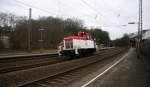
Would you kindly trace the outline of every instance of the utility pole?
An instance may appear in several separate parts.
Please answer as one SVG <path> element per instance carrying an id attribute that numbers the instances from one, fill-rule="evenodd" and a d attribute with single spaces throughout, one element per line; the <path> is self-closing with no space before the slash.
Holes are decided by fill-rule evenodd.
<path id="1" fill-rule="evenodd" d="M 31 26 L 31 13 L 32 11 L 30 7 L 29 10 L 29 14 L 28 27 L 28 52 L 32 52 L 31 47 L 32 49 L 31 44 L 31 35 L 32 37 L 31 33 L 31 29 L 32 31 Z"/>
<path id="2" fill-rule="evenodd" d="M 142 18 L 142 0 L 139 0 L 139 18 L 138 16 L 139 19 L 137 23 L 135 22 L 130 22 L 127 24 L 138 24 L 138 29 L 137 42 L 136 44 L 137 56 L 139 59 L 140 55 L 141 43 L 143 34 L 142 23 L 143 25 Z"/>
<path id="3" fill-rule="evenodd" d="M 142 40 L 143 28 L 142 30 L 143 26 L 143 17 L 142 12 L 143 14 L 142 9 L 142 0 L 140 0 L 140 32 L 141 30 L 140 34 L 141 33 L 140 37 L 141 35 L 140 39 L 142 42 Z"/>
<path id="4" fill-rule="evenodd" d="M 137 55 L 139 59 L 140 55 L 141 44 L 142 38 L 142 32 L 143 34 L 142 26 L 143 22 L 142 24 L 142 0 L 139 0 L 139 16 L 138 29 L 138 38 L 137 49 L 137 53 L 139 55 Z"/>

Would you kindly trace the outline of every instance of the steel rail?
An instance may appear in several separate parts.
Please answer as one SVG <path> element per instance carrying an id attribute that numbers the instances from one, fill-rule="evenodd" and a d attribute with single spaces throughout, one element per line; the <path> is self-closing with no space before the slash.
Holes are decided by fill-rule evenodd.
<path id="1" fill-rule="evenodd" d="M 0 75 L 0 86 L 3 87 L 16 87 L 31 83 L 35 81 L 36 81 L 47 78 L 48 77 L 49 77 L 62 73 L 75 69 L 81 67 L 85 66 L 89 64 L 94 63 L 103 59 L 106 58 L 110 57 L 119 53 L 122 50 L 117 50 L 116 48 L 116 51 L 112 51 L 104 55 L 99 55 L 91 56 L 86 58 L 82 58 L 74 60 L 63 62 L 55 64 L 39 67 L 23 70 L 11 72 L 9 73 L 7 73 Z M 97 58 L 97 57 L 101 57 L 102 58 Z"/>

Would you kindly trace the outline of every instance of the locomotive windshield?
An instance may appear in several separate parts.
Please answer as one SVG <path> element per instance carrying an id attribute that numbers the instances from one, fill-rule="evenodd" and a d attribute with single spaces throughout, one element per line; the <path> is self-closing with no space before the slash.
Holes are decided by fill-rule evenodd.
<path id="1" fill-rule="evenodd" d="M 66 48 L 73 48 L 73 40 L 65 40 L 65 44 Z"/>

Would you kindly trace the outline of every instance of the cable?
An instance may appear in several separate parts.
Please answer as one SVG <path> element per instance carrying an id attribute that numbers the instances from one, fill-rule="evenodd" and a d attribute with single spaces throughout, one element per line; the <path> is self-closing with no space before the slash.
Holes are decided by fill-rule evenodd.
<path id="1" fill-rule="evenodd" d="M 56 13 L 52 12 L 49 11 L 35 6 L 22 2 L 18 0 L 15 0 L 16 2 L 24 5 L 30 7 L 37 9 L 50 14 L 57 15 Z M 102 15 L 105 19 L 107 17 L 104 17 L 103 15 L 94 8 L 89 4 L 85 1 L 83 0 L 81 0 L 83 3 L 93 10 L 97 12 L 95 13 L 99 12 L 97 13 L 101 14 L 101 17 Z M 93 17 L 96 19 L 98 17 Z M 90 15 L 85 15 L 88 16 L 92 16 Z M 69 6 L 69 7 L 73 8 L 70 6 Z M 97 16 L 97 15 L 96 14 L 96 16 Z"/>
<path id="2" fill-rule="evenodd" d="M 73 7 L 68 4 L 60 2 L 58 3 L 61 3 L 63 6 L 68 7 L 76 10 L 80 13 L 84 15 L 80 15 L 83 16 L 92 17 L 92 15 L 83 13 L 84 12 L 79 11 L 79 9 Z"/>
<path id="3" fill-rule="evenodd" d="M 21 1 L 15 0 L 18 3 L 25 5 L 25 6 L 31 7 L 46 12 L 46 13 L 53 14 L 53 15 L 58 15 L 56 13 L 51 12 L 44 9 L 42 9 L 38 7 L 33 6 L 20 1 Z M 91 17 L 91 15 L 87 15 L 86 13 L 84 16 L 88 16 Z M 74 8 L 68 5 L 67 6 L 71 7 L 71 8 Z M 62 2 L 60 2 L 61 4 Z M 66 6 L 66 5 L 65 6 Z M 81 13 L 81 12 L 80 12 Z"/>
<path id="4" fill-rule="evenodd" d="M 51 12 L 41 8 L 27 4 L 23 2 L 16 0 L 15 0 L 16 2 L 24 5 L 30 7 L 37 9 L 50 14 L 56 15 L 56 13 Z"/>
<path id="5" fill-rule="evenodd" d="M 104 17 L 105 18 L 104 22 L 106 19 L 111 20 L 109 18 L 105 17 L 104 16 L 104 14 L 103 16 L 101 12 L 100 12 L 88 3 L 84 0 L 79 0 L 87 6 L 94 11 L 96 11 L 96 13 L 101 15 L 103 19 Z M 97 18 L 97 17 L 96 16 L 96 18 Z M 107 21 L 106 20 L 106 22 L 107 22 Z M 113 23 L 113 22 L 112 21 L 112 23 Z"/>
<path id="6" fill-rule="evenodd" d="M 81 0 L 84 4 L 97 13 L 98 11 L 99 15 L 100 13 L 102 17 L 103 15 L 102 14 L 89 4 L 85 1 L 83 0 Z"/>
<path id="7" fill-rule="evenodd" d="M 101 12 L 100 12 L 88 3 L 84 0 L 79 0 L 91 9 L 97 13 L 97 16 L 98 16 L 99 13 L 102 17 L 102 18 L 107 18 L 109 21 L 109 18 L 105 17 L 104 16 L 104 14 L 103 16 Z M 96 19 L 95 18 L 95 20 L 96 20 Z M 97 17 L 96 17 L 96 18 L 97 18 Z"/>

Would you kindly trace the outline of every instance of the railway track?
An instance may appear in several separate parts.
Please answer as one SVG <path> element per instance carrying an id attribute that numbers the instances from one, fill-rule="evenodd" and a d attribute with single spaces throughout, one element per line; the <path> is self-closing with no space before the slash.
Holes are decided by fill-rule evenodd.
<path id="1" fill-rule="evenodd" d="M 55 57 L 52 59 L 56 59 L 55 62 L 48 62 L 51 60 L 47 59 L 44 59 L 43 61 L 39 59 L 35 61 L 35 59 L 33 59 L 32 61 L 32 58 L 28 60 L 27 59 L 17 62 L 19 61 L 15 62 L 18 63 L 17 67 L 15 66 L 11 66 L 3 67 L 3 66 L 8 63 L 4 62 L 0 62 L 1 64 L 5 64 L 4 65 L 0 67 L 0 86 L 3 87 L 11 87 L 22 86 L 26 86 L 26 84 L 34 83 L 36 81 L 57 75 L 61 73 L 67 72 L 78 68 L 81 67 L 91 64 L 104 59 L 104 58 L 113 56 L 121 52 L 124 49 L 119 49 L 115 48 L 115 49 L 104 50 L 99 52 L 92 56 L 83 58 L 74 59 L 72 60 L 64 58 L 64 61 L 63 58 Z M 22 61 L 25 62 L 25 61 L 26 60 L 26 63 L 28 63 L 29 64 L 24 65 L 22 65 Z M 12 64 L 13 65 L 15 61 L 9 61 L 10 65 Z M 31 62 L 29 63 L 28 62 L 31 61 L 34 63 L 31 64 Z M 97 57 L 101 57 L 102 58 L 97 58 Z"/>
<path id="2" fill-rule="evenodd" d="M 80 80 L 81 78 L 93 73 L 94 72 L 98 71 L 96 70 L 101 68 L 103 67 L 111 61 L 111 62 L 115 60 L 116 59 L 117 59 L 116 57 L 118 57 L 118 58 L 122 56 L 126 51 L 124 52 L 120 52 L 122 53 L 118 55 L 117 53 L 117 56 L 116 55 L 112 56 L 112 58 L 103 59 L 94 63 L 81 67 L 78 68 L 64 73 L 60 74 L 44 79 L 37 81 L 26 85 L 20 86 L 23 87 L 70 87 L 72 86 L 67 84 L 69 83 L 73 83 L 72 82 Z M 79 86 L 73 86 L 76 87 L 81 87 Z"/>
<path id="3" fill-rule="evenodd" d="M 35 56 L 31 57 L 33 56 L 28 56 L 25 58 L 26 57 L 21 58 L 19 57 L 15 58 L 11 58 L 7 59 L 9 58 L 4 58 L 0 60 L 0 74 L 6 73 L 14 71 L 26 69 L 33 68 L 37 67 L 44 66 L 52 64 L 54 64 L 66 61 L 72 60 L 71 58 L 67 57 L 60 57 L 57 55 L 58 56 L 54 55 L 56 56 L 47 55 L 41 56 L 41 55 L 39 56 Z M 99 50 L 101 51 L 97 52 L 102 54 L 106 52 L 107 51 L 111 50 L 112 49 L 107 50 L 109 49 L 102 49 L 104 50 Z"/>

